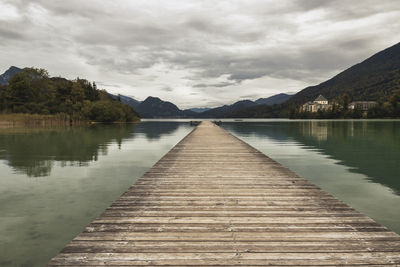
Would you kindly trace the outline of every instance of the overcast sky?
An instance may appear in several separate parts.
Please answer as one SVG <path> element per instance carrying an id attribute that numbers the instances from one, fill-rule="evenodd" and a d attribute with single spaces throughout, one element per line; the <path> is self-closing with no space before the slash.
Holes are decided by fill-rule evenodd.
<path id="1" fill-rule="evenodd" d="M 98 82 L 98 86 L 114 93 L 119 93 L 143 100 L 150 95 L 174 102 L 181 108 L 209 106 L 232 103 L 240 99 L 255 99 L 279 93 L 297 92 L 307 86 L 317 84 L 379 51 L 400 42 L 400 0 L 365 0 L 361 1 L 345 0 L 315 0 L 293 1 L 241 0 L 235 1 L 165 0 L 159 1 L 145 0 L 0 0 L 0 74 L 11 66 L 26 67 L 33 66 L 47 69 L 52 76 L 61 76 L 71 79 L 79 77 Z"/>

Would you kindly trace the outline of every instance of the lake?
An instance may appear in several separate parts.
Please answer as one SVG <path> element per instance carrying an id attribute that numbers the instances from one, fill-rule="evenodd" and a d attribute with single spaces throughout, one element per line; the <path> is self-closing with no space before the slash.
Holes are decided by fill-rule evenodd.
<path id="1" fill-rule="evenodd" d="M 22 129 L 16 128 L 0 129 L 0 266 L 42 266 L 99 215 L 149 168 L 194 128 L 185 120 L 169 121 L 145 121 L 139 124 L 119 125 L 94 125 L 86 127 L 40 129 Z M 400 158 L 400 120 L 358 121 L 327 121 L 257 120 L 239 121 L 227 120 L 222 123 L 222 127 L 277 161 L 353 207 L 400 234 Z"/>

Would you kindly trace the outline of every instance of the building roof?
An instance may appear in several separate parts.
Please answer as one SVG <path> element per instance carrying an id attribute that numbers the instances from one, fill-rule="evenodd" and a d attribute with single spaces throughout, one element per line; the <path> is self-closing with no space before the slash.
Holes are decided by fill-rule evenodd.
<path id="1" fill-rule="evenodd" d="M 324 96 L 320 95 L 313 101 L 328 101 Z"/>

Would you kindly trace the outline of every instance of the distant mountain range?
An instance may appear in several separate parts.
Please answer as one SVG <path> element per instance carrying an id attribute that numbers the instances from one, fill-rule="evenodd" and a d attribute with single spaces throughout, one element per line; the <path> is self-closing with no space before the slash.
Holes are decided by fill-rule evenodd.
<path id="1" fill-rule="evenodd" d="M 270 105 L 279 104 L 290 98 L 292 96 L 285 94 L 280 94 L 267 98 L 261 98 L 255 101 L 247 100 L 242 100 L 230 105 L 226 105 L 215 108 L 209 108 L 205 107 L 201 108 L 195 108 L 183 110 L 179 109 L 176 105 L 170 102 L 161 100 L 160 98 L 150 96 L 143 101 L 139 101 L 131 97 L 120 95 L 115 95 L 109 94 L 115 99 L 119 98 L 122 103 L 129 105 L 139 113 L 142 118 L 209 118 L 214 117 L 216 118 L 225 117 L 230 113 L 246 107 L 262 105 Z M 0 85 L 6 85 L 13 76 L 18 73 L 23 71 L 23 69 L 13 66 L 11 66 L 4 74 L 0 75 Z"/>
<path id="2" fill-rule="evenodd" d="M 259 105 L 266 105 L 271 106 L 276 104 L 280 104 L 285 102 L 291 98 L 292 96 L 292 95 L 281 93 L 280 94 L 274 95 L 270 97 L 266 98 L 261 98 L 255 101 L 256 104 Z"/>
<path id="3" fill-rule="evenodd" d="M 332 78 L 318 85 L 308 87 L 293 95 L 283 94 L 279 94 L 266 98 L 261 98 L 255 101 L 247 100 L 241 100 L 230 105 L 226 105 L 214 108 L 195 108 L 183 110 L 179 109 L 176 105 L 170 102 L 162 100 L 156 97 L 148 97 L 142 102 L 127 96 L 119 95 L 121 102 L 129 105 L 135 109 L 143 118 L 213 118 L 236 117 L 280 117 L 285 116 L 290 106 L 298 106 L 306 102 L 314 99 L 321 94 L 330 101 L 337 99 L 346 93 L 354 101 L 368 100 L 377 101 L 387 101 L 395 90 L 400 90 L 400 43 L 395 45 L 377 53 L 364 61 L 351 67 Z M 11 77 L 23 69 L 15 67 L 10 67 L 4 74 L 0 75 L 0 85 L 7 84 Z M 119 98 L 114 95 L 113 98 Z"/>
<path id="4" fill-rule="evenodd" d="M 162 100 L 156 97 L 152 97 L 150 96 L 138 105 L 136 106 L 135 110 L 139 113 L 141 117 L 146 118 L 176 118 L 195 117 L 196 113 L 192 111 L 188 110 L 181 110 L 174 104 L 170 102 Z"/>
<path id="5" fill-rule="evenodd" d="M 198 116 L 204 118 L 216 118 L 231 117 L 230 114 L 236 111 L 246 108 L 258 106 L 271 106 L 282 103 L 286 101 L 291 98 L 291 95 L 281 93 L 267 98 L 261 98 L 255 101 L 247 100 L 242 100 L 235 103 L 231 105 L 226 105 L 208 110 L 199 114 Z"/>
<path id="6" fill-rule="evenodd" d="M 212 108 L 203 107 L 205 108 L 192 108 L 188 109 L 190 110 L 197 113 L 201 113 L 211 109 Z"/>
<path id="7" fill-rule="evenodd" d="M 151 96 L 147 98 L 142 102 L 136 100 L 130 97 L 122 95 L 112 95 L 115 99 L 119 97 L 122 103 L 127 104 L 134 108 L 139 113 L 142 118 L 222 118 L 233 112 L 241 109 L 247 107 L 262 105 L 271 105 L 280 104 L 288 100 L 292 96 L 287 94 L 279 94 L 266 98 L 261 98 L 255 101 L 247 100 L 242 100 L 230 105 L 226 105 L 215 108 L 195 108 L 183 110 L 179 109 L 176 105 L 170 102 L 162 100 L 156 97 Z"/>
<path id="8" fill-rule="evenodd" d="M 176 105 L 170 102 L 161 100 L 160 98 L 156 97 L 149 96 L 143 101 L 139 101 L 127 96 L 121 95 L 111 95 L 115 99 L 120 99 L 122 103 L 130 105 L 133 108 L 139 113 L 140 117 L 145 118 L 188 118 L 195 117 L 197 113 L 191 110 L 183 110 L 179 109 Z"/>
<path id="9" fill-rule="evenodd" d="M 2 74 L 0 76 L 0 85 L 6 85 L 8 84 L 10 79 L 16 74 L 23 71 L 23 69 L 13 66 L 12 65 L 9 69 Z"/>

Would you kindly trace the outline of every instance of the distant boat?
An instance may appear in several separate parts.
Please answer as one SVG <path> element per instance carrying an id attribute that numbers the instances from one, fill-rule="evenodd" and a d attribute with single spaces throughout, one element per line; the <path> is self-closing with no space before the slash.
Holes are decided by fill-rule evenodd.
<path id="1" fill-rule="evenodd" d="M 241 119 L 235 119 L 234 121 L 240 122 L 244 120 Z"/>

